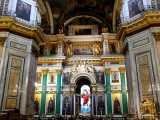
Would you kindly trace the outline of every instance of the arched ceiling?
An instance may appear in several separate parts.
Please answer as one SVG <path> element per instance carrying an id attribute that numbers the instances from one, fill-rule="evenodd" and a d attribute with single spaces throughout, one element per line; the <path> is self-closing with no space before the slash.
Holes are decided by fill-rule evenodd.
<path id="1" fill-rule="evenodd" d="M 98 25 L 108 27 L 110 33 L 112 30 L 113 12 L 115 0 L 48 0 L 52 14 L 54 25 L 55 32 L 54 33 L 58 32 L 58 30 L 63 26 L 64 28 L 64 22 L 66 26 L 73 23 L 75 24 L 76 19 L 79 20 L 83 21 L 87 21 L 87 23 L 83 23 L 86 24 L 88 24 L 91 20 L 92 24 L 97 22 Z M 76 16 L 82 16 L 81 18 Z M 72 18 L 76 18 L 74 19 Z"/>

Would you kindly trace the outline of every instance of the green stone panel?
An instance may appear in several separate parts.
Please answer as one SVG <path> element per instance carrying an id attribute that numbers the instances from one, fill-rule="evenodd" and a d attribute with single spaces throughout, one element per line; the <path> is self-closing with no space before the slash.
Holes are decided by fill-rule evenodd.
<path id="1" fill-rule="evenodd" d="M 112 114 L 112 104 L 111 93 L 111 89 L 110 78 L 110 74 L 106 74 L 106 83 L 107 97 L 107 110 L 108 114 Z"/>
<path id="2" fill-rule="evenodd" d="M 123 106 L 123 114 L 128 114 L 128 107 L 127 96 L 126 92 L 122 92 L 122 96 Z"/>
<path id="3" fill-rule="evenodd" d="M 46 99 L 46 91 L 47 79 L 47 75 L 43 75 L 42 89 L 41 103 L 40 113 L 41 115 L 45 115 L 45 111 Z"/>
<path id="4" fill-rule="evenodd" d="M 128 106 L 127 97 L 127 93 L 125 92 L 126 90 L 125 75 L 124 73 L 120 73 L 121 81 L 122 97 L 123 110 L 123 114 L 128 114 Z"/>
<path id="5" fill-rule="evenodd" d="M 56 99 L 56 110 L 55 114 L 60 114 L 60 104 L 61 90 L 61 74 L 57 74 L 57 85 L 56 90 L 57 88 Z"/>

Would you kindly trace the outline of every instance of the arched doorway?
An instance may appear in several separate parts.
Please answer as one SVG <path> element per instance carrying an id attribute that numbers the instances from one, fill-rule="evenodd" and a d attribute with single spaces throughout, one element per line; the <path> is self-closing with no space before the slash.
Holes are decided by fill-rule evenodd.
<path id="1" fill-rule="evenodd" d="M 91 94 L 92 90 L 91 86 L 91 82 L 90 82 L 89 78 L 85 77 L 80 77 L 77 82 L 76 85 L 77 86 L 76 89 L 76 100 L 75 102 L 76 106 L 76 110 L 75 108 L 76 112 L 75 111 L 76 115 L 90 115 L 91 113 L 92 106 L 91 102 L 92 104 Z"/>

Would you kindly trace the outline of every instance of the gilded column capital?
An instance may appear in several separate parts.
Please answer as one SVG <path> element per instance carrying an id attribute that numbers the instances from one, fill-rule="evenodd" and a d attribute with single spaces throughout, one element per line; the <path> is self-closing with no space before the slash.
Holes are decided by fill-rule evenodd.
<path id="1" fill-rule="evenodd" d="M 105 71 L 106 74 L 110 74 L 111 70 L 111 68 L 106 68 Z"/>
<path id="2" fill-rule="evenodd" d="M 153 35 L 156 41 L 160 41 L 160 32 L 154 32 Z"/>
<path id="3" fill-rule="evenodd" d="M 42 69 L 42 71 L 43 75 L 47 75 L 49 71 L 48 69 Z"/>
<path id="4" fill-rule="evenodd" d="M 125 73 L 125 68 L 121 67 L 117 69 L 121 72 L 119 73 Z"/>
<path id="5" fill-rule="evenodd" d="M 0 37 L 0 46 L 4 46 L 5 41 L 6 37 Z"/>
<path id="6" fill-rule="evenodd" d="M 62 74 L 62 70 L 56 70 L 57 75 L 58 74 Z"/>

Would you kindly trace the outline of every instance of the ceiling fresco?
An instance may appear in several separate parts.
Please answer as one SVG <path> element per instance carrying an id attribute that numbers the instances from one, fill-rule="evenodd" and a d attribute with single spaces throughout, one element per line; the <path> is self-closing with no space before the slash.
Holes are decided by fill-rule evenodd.
<path id="1" fill-rule="evenodd" d="M 79 25 L 82 23 L 83 25 L 86 24 L 90 21 L 91 24 L 95 23 L 99 25 L 100 26 L 107 26 L 110 32 L 112 31 L 111 29 L 113 16 L 113 12 L 114 4 L 115 0 L 48 0 L 52 13 L 53 17 L 55 32 L 56 33 L 59 31 L 57 30 L 63 27 L 67 27 L 67 26 L 72 24 L 73 23 L 75 25 L 77 19 L 76 16 L 81 16 L 80 21 L 76 23 Z M 64 23 L 75 16 L 76 19 L 71 20 L 68 23 L 64 25 Z M 97 19 L 101 22 L 97 22 L 96 20 Z"/>

